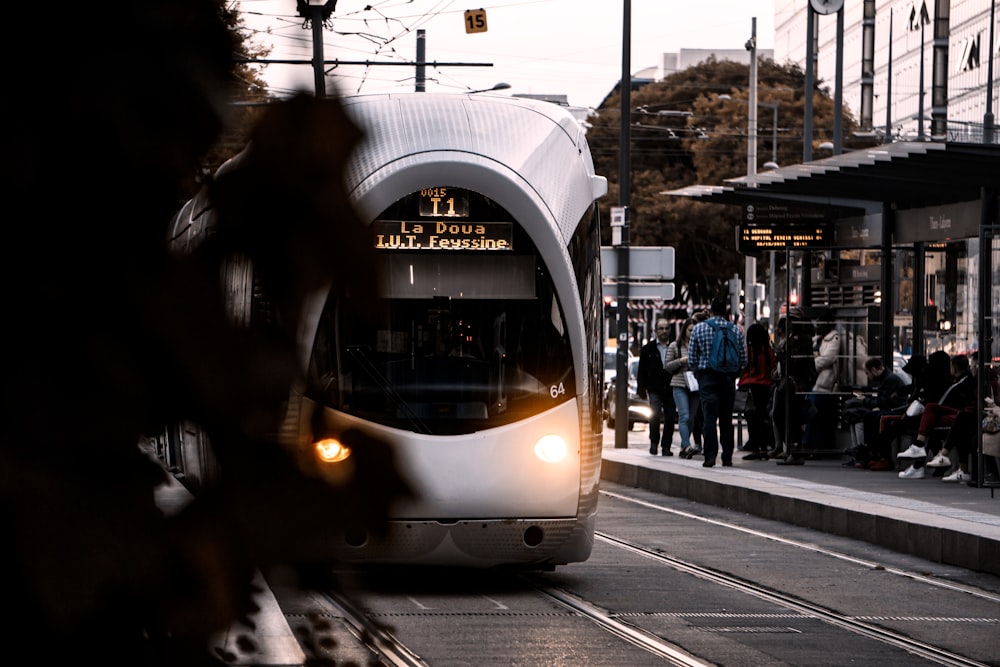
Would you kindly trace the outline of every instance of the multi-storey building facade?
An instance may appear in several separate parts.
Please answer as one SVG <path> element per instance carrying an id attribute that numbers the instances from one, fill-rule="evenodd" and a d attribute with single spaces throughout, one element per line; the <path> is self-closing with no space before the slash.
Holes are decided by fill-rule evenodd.
<path id="1" fill-rule="evenodd" d="M 995 15 L 992 34 L 993 48 L 991 53 L 991 6 L 996 0 L 845 0 L 843 4 L 842 99 L 864 128 L 883 134 L 888 124 L 892 139 L 981 142 L 989 86 L 995 110 L 1000 91 L 1000 31 L 997 24 L 1000 15 Z M 805 69 L 808 0 L 775 0 L 774 54 L 777 62 L 794 61 Z M 828 15 L 815 15 L 814 37 L 816 81 L 833 90 L 836 79 L 838 20 L 836 13 Z M 992 82 L 989 64 L 993 60 Z"/>

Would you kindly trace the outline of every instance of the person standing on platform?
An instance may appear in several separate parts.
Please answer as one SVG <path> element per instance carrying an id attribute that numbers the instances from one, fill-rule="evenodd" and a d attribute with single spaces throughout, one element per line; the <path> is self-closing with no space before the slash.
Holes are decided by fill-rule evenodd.
<path id="1" fill-rule="evenodd" d="M 745 337 L 741 329 L 727 319 L 727 301 L 717 297 L 711 304 L 712 317 L 696 325 L 692 333 L 688 351 L 688 365 L 697 375 L 700 399 L 704 420 L 703 446 L 704 450 L 703 467 L 714 467 L 721 446 L 722 466 L 731 466 L 734 446 L 733 405 L 735 397 L 735 380 L 747 365 L 747 350 Z"/>
<path id="2" fill-rule="evenodd" d="M 785 410 L 786 398 L 785 394 L 788 390 L 788 376 L 786 367 L 787 323 L 786 317 L 781 317 L 775 327 L 775 337 L 773 347 L 776 359 L 776 366 L 772 377 L 773 381 L 769 409 L 774 447 L 767 453 L 769 458 L 777 458 L 785 456 Z"/>
<path id="3" fill-rule="evenodd" d="M 691 406 L 690 421 L 690 427 L 694 448 L 689 454 L 688 459 L 693 455 L 702 453 L 702 440 L 704 419 L 701 407 L 700 400 Z M 710 308 L 705 308 L 695 312 L 692 316 L 695 324 L 705 321 L 711 317 L 711 312 Z M 694 370 L 689 367 L 688 370 Z"/>
<path id="4" fill-rule="evenodd" d="M 776 366 L 776 359 L 767 330 L 761 323 L 754 323 L 747 328 L 746 335 L 748 354 L 748 363 L 739 380 L 739 387 L 748 389 L 754 408 L 744 413 L 747 422 L 748 440 L 745 448 L 748 453 L 743 456 L 743 460 L 752 460 L 767 459 L 769 451 L 773 443 L 773 433 L 769 424 L 768 409 L 772 383 L 772 375 Z"/>
<path id="5" fill-rule="evenodd" d="M 650 454 L 655 455 L 661 450 L 663 456 L 672 456 L 671 445 L 673 434 L 675 408 L 670 383 L 671 378 L 665 367 L 666 357 L 670 336 L 669 325 L 666 319 L 658 318 L 655 325 L 655 337 L 640 349 L 637 382 L 637 392 L 640 397 L 648 400 L 651 410 L 649 425 Z M 661 421 L 664 427 L 661 442 Z"/>
<path id="6" fill-rule="evenodd" d="M 803 440 L 805 447 L 812 449 L 833 449 L 838 417 L 838 386 L 840 382 L 840 365 L 841 337 L 834 321 L 833 311 L 827 309 L 822 313 L 816 326 L 816 335 L 814 341 L 814 365 L 817 375 L 808 398 L 812 405 Z"/>
<path id="7" fill-rule="evenodd" d="M 699 447 L 691 447 L 691 437 L 694 418 L 699 408 L 699 392 L 688 387 L 684 373 L 689 370 L 687 353 L 691 335 L 697 322 L 694 318 L 688 318 L 683 322 L 678 338 L 669 345 L 666 358 L 666 370 L 673 375 L 670 383 L 678 417 L 677 423 L 680 436 L 680 457 L 689 459 L 701 451 Z"/>

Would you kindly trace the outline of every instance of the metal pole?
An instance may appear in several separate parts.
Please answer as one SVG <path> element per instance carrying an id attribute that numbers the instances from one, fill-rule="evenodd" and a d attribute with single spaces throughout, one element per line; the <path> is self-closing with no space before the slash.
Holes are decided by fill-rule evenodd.
<path id="1" fill-rule="evenodd" d="M 623 24 L 622 71 L 620 83 L 620 153 L 619 176 L 619 203 L 624 209 L 624 217 L 621 243 L 618 250 L 618 339 L 616 372 L 617 376 L 615 405 L 616 411 L 615 448 L 627 448 L 628 416 L 628 366 L 629 322 L 628 318 L 629 286 L 630 186 L 630 94 L 631 84 L 630 61 L 631 0 L 623 0 Z"/>
<path id="2" fill-rule="evenodd" d="M 811 4 L 807 2 L 806 54 L 804 92 L 803 147 L 803 162 L 808 162 L 812 160 L 813 95 L 815 60 L 814 35 L 815 14 Z"/>
<path id="3" fill-rule="evenodd" d="M 867 132 L 873 130 L 874 75 L 875 27 L 876 10 L 875 0 L 863 0 L 862 39 L 862 54 L 860 79 L 861 83 L 861 93 L 859 123 L 861 130 Z"/>
<path id="4" fill-rule="evenodd" d="M 924 52 L 924 44 L 925 40 L 924 29 L 925 24 L 921 16 L 920 21 L 920 53 L 919 76 L 919 87 L 918 102 L 919 106 L 918 113 L 918 130 L 917 141 L 925 141 L 924 126 L 924 106 L 925 90 L 924 81 L 925 77 Z"/>
<path id="5" fill-rule="evenodd" d="M 925 283 L 926 267 L 926 243 L 917 241 L 914 245 L 913 307 L 912 355 L 924 355 L 926 350 L 924 330 L 924 324 L 927 312 Z M 889 205 L 885 203 L 884 207 Z"/>
<path id="6" fill-rule="evenodd" d="M 323 13 L 324 5 L 320 4 L 310 4 L 311 15 L 313 46 L 313 62 L 315 95 L 318 99 L 326 96 L 325 83 L 325 77 L 323 69 L 324 57 L 322 28 L 323 30 Z"/>
<path id="7" fill-rule="evenodd" d="M 888 54 L 887 71 L 886 98 L 885 133 L 883 140 L 883 144 L 888 144 L 892 143 L 892 118 L 891 114 L 892 100 L 892 65 L 893 19 L 891 7 L 890 9 Z"/>
<path id="8" fill-rule="evenodd" d="M 995 0 L 991 0 L 989 41 L 988 56 L 987 90 L 986 107 L 983 124 L 983 144 L 993 144 L 994 123 L 993 104 L 992 90 L 993 88 L 993 71 L 994 47 L 995 13 Z"/>
<path id="9" fill-rule="evenodd" d="M 776 252 L 772 250 L 769 253 L 769 264 L 770 270 L 768 290 L 767 294 L 768 316 L 768 321 L 769 327 L 772 332 L 775 330 L 775 324 L 778 318 L 775 309 L 775 303 L 774 292 L 776 288 L 775 276 L 776 268 Z M 777 135 L 778 113 L 780 102 L 776 100 L 773 104 L 772 145 L 772 162 L 777 166 Z"/>
<path id="10" fill-rule="evenodd" d="M 837 33 L 836 40 L 834 118 L 833 154 L 838 155 L 842 153 L 843 137 L 843 77 L 844 25 L 844 8 L 842 4 L 837 13 Z"/>
<path id="11" fill-rule="evenodd" d="M 881 232 L 882 238 L 880 248 L 882 260 L 881 264 L 880 279 L 882 290 L 882 298 L 880 306 L 880 319 L 882 331 L 881 346 L 878 352 L 888 367 L 893 357 L 893 352 L 896 346 L 894 336 L 894 315 L 896 307 L 896 299 L 892 287 L 895 279 L 896 263 L 893 259 L 893 243 L 896 226 L 896 219 L 894 207 L 886 202 L 882 207 L 882 227 Z M 870 353 L 875 354 L 874 346 L 869 345 Z"/>
<path id="12" fill-rule="evenodd" d="M 780 102 L 775 102 L 773 108 L 772 140 L 772 162 L 778 165 L 777 158 L 777 135 L 778 113 Z"/>
<path id="13" fill-rule="evenodd" d="M 757 173 L 757 60 L 756 37 L 756 17 L 752 17 L 751 37 L 745 45 L 750 53 L 750 82 L 748 118 L 748 142 L 747 173 L 750 177 Z M 748 255 L 745 259 L 744 304 L 745 325 L 748 326 L 756 321 L 756 303 L 754 289 L 756 282 L 756 258 Z M 738 313 L 735 308 L 733 312 L 734 319 L 738 319 Z"/>
<path id="14" fill-rule="evenodd" d="M 769 253 L 769 262 L 770 270 L 768 292 L 768 318 L 769 328 L 771 332 L 775 332 L 775 324 L 778 318 L 775 309 L 776 304 L 775 300 L 776 278 L 776 252 L 772 250 Z"/>
<path id="15" fill-rule="evenodd" d="M 947 116 L 948 112 L 948 70 L 950 27 L 950 1 L 934 0 L 934 14 L 932 30 L 932 42 L 933 48 L 932 55 L 931 116 L 929 137 L 931 141 L 946 141 L 948 132 Z M 992 62 L 992 53 L 990 58 Z"/>
<path id="16" fill-rule="evenodd" d="M 751 37 L 746 43 L 746 47 L 750 54 L 749 72 L 750 80 L 750 85 L 748 105 L 748 140 L 747 163 L 747 175 L 752 176 L 756 174 L 757 170 L 757 71 L 756 44 L 756 17 L 753 16 Z"/>
<path id="17" fill-rule="evenodd" d="M 791 429 L 791 420 L 790 413 L 792 405 L 792 394 L 794 387 L 791 364 L 792 358 L 791 344 L 792 326 L 791 286 L 792 282 L 792 250 L 786 247 L 786 302 L 785 333 L 784 378 L 785 382 L 784 401 L 784 448 L 787 456 L 791 456 L 791 443 L 790 439 Z"/>
<path id="18" fill-rule="evenodd" d="M 992 259 L 995 231 L 994 223 L 996 212 L 995 205 L 997 194 L 997 188 L 982 187 L 980 202 L 979 258 L 978 274 L 979 280 L 977 329 L 979 344 L 979 352 L 977 362 L 977 405 L 982 407 L 986 396 L 990 395 L 991 383 L 990 373 L 994 343 L 992 332 L 996 306 L 989 301 L 992 290 Z M 983 450 L 983 436 L 981 420 L 977 418 L 976 441 L 976 482 L 982 488 L 985 472 L 985 462 Z M 991 48 L 989 59 L 992 61 L 993 53 Z"/>
<path id="19" fill-rule="evenodd" d="M 426 42 L 424 29 L 418 29 L 416 37 L 416 75 L 415 92 L 425 92 L 425 82 Z"/>

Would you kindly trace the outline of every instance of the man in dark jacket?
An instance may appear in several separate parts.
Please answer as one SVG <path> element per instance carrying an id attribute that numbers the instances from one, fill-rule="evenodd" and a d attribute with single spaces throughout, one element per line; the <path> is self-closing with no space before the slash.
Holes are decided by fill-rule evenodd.
<path id="1" fill-rule="evenodd" d="M 889 470 L 894 467 L 888 452 L 888 443 L 881 438 L 879 432 L 882 415 L 894 413 L 906 405 L 907 391 L 909 386 L 902 377 L 887 368 L 880 357 L 872 356 L 865 360 L 865 371 L 869 378 L 869 387 L 875 389 L 876 394 L 848 399 L 844 405 L 844 421 L 850 426 L 853 448 L 851 452 L 855 461 L 851 464 L 857 467 L 867 467 L 874 470 Z"/>
<path id="2" fill-rule="evenodd" d="M 666 352 L 669 345 L 670 333 L 668 320 L 660 318 L 655 323 L 655 337 L 640 349 L 637 383 L 637 392 L 640 397 L 648 400 L 652 412 L 649 421 L 650 454 L 656 455 L 659 449 L 663 456 L 672 456 L 671 445 L 673 436 L 675 407 L 671 389 L 669 385 L 671 376 L 664 368 Z M 664 426 L 661 441 L 661 421 Z"/>

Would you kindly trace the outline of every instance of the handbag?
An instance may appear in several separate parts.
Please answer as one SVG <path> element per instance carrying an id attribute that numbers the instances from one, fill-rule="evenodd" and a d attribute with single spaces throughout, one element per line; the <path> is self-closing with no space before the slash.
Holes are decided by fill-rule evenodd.
<path id="1" fill-rule="evenodd" d="M 733 408 L 735 412 L 749 413 L 754 411 L 755 407 L 752 396 L 748 388 L 741 388 L 736 391 Z"/>
<path id="2" fill-rule="evenodd" d="M 987 405 L 984 412 L 984 417 L 982 423 L 982 454 L 1000 458 L 1000 407 L 993 404 L 991 399 L 987 398 Z"/>
<path id="3" fill-rule="evenodd" d="M 907 408 L 905 413 L 907 417 L 915 417 L 923 414 L 924 410 L 924 404 L 919 400 L 913 400 Z"/>
<path id="4" fill-rule="evenodd" d="M 684 376 L 685 384 L 689 392 L 698 392 L 699 388 L 698 381 L 693 371 L 684 371 Z"/>
<path id="5" fill-rule="evenodd" d="M 982 432 L 988 434 L 1000 433 L 1000 408 L 994 407 L 988 407 L 984 410 L 985 415 L 982 421 Z"/>

